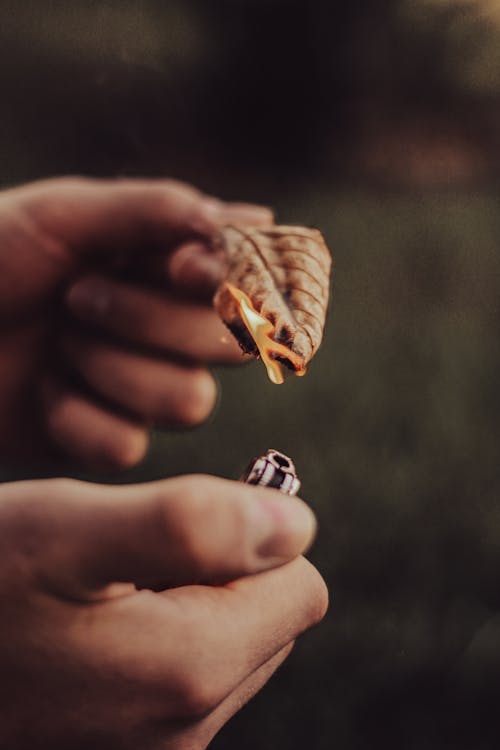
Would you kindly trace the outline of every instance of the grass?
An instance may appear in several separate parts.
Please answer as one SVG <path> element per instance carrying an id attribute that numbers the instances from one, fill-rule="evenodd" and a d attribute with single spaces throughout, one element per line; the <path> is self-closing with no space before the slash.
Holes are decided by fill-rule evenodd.
<path id="1" fill-rule="evenodd" d="M 305 379 L 290 379 L 280 388 L 269 383 L 259 362 L 242 369 L 217 371 L 222 397 L 215 417 L 199 431 L 157 437 L 151 457 L 135 478 L 201 471 L 237 478 L 250 458 L 273 446 L 292 455 L 303 482 L 303 495 L 317 511 L 321 529 L 311 556 L 325 576 L 334 597 L 328 619 L 297 646 L 296 652 L 267 689 L 221 734 L 214 748 L 278 748 L 441 748 L 448 740 L 455 747 L 487 747 L 492 728 L 479 709 L 495 686 L 470 679 L 482 666 L 476 661 L 497 648 L 487 624 L 500 600 L 496 584 L 500 554 L 500 514 L 498 510 L 499 323 L 500 223 L 496 193 L 392 194 L 316 191 L 288 197 L 279 212 L 284 221 L 293 216 L 323 229 L 334 252 L 336 270 L 330 317 L 325 342 Z M 481 640 L 485 628 L 488 635 L 484 649 Z M 477 744 L 480 721 L 483 745 Z"/>
<path id="2" fill-rule="evenodd" d="M 496 191 L 424 194 L 341 191 L 315 185 L 284 197 L 277 210 L 282 222 L 299 221 L 323 228 L 335 257 L 335 278 L 326 340 L 304 379 L 290 378 L 282 387 L 268 383 L 261 363 L 217 371 L 222 397 L 214 417 L 199 430 L 156 435 L 149 457 L 139 469 L 119 481 L 137 481 L 189 472 L 207 472 L 237 479 L 249 459 L 271 446 L 292 455 L 303 483 L 302 496 L 312 504 L 319 518 L 319 536 L 310 556 L 326 578 L 334 600 L 324 623 L 300 640 L 291 658 L 269 685 L 214 742 L 214 749 L 265 750 L 398 748 L 495 747 L 495 713 L 488 713 L 498 689 L 500 630 L 495 613 L 499 607 L 500 534 L 498 441 L 500 350 L 498 341 L 500 260 L 500 216 Z"/>

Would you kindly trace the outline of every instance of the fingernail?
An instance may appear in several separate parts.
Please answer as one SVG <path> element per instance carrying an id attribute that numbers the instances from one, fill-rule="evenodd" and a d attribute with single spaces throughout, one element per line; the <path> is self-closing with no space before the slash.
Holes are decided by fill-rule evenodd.
<path id="1" fill-rule="evenodd" d="M 306 550 L 311 544 L 316 533 L 317 523 L 314 515 L 310 508 L 300 499 L 281 495 L 277 490 L 269 490 L 264 494 L 257 497 L 254 508 L 256 512 L 256 547 L 258 555 L 262 558 L 275 558 L 285 560 L 292 559 Z"/>
<path id="2" fill-rule="evenodd" d="M 225 272 L 225 259 L 215 252 L 209 250 L 202 243 L 190 243 L 182 246 L 168 259 L 167 264 L 168 275 L 175 283 L 194 290 L 205 288 L 210 288 L 212 292 L 222 279 Z"/>
<path id="3" fill-rule="evenodd" d="M 66 301 L 70 309 L 82 315 L 101 316 L 108 310 L 110 301 L 110 293 L 108 285 L 100 280 L 86 279 L 76 283 L 66 294 Z"/>
<path id="4" fill-rule="evenodd" d="M 274 219 L 273 211 L 268 207 L 244 203 L 225 203 L 216 199 L 210 198 L 205 200 L 203 207 L 203 213 L 207 221 L 211 222 L 219 226 L 226 224 L 236 223 L 242 225 L 268 225 L 273 223 Z"/>
<path id="5" fill-rule="evenodd" d="M 202 212 L 205 217 L 212 220 L 217 220 L 220 214 L 224 209 L 225 205 L 224 202 L 212 197 L 208 197 L 204 199 L 202 206 Z"/>
<path id="6" fill-rule="evenodd" d="M 274 223 L 274 215 L 272 210 L 268 207 L 251 204 L 241 203 L 232 203 L 225 206 L 225 214 L 228 224 L 232 222 L 242 224 L 265 226 Z"/>

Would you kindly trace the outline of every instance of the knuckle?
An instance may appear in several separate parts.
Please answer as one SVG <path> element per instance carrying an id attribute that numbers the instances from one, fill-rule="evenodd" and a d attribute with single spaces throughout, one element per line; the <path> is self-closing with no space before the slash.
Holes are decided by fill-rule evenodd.
<path id="1" fill-rule="evenodd" d="M 172 497 L 159 497 L 159 508 L 164 534 L 171 542 L 169 554 L 175 553 L 176 558 L 186 576 L 204 576 L 218 566 L 221 555 L 220 550 L 222 541 L 220 529 L 221 515 L 218 511 L 218 504 L 214 503 L 210 487 L 211 477 L 183 477 L 181 487 Z"/>
<path id="2" fill-rule="evenodd" d="M 177 489 L 167 495 L 161 494 L 157 500 L 157 509 L 162 536 L 169 539 L 168 551 L 170 563 L 174 560 L 175 568 L 181 571 L 182 579 L 208 580 L 214 576 L 221 579 L 252 573 L 262 569 L 262 562 L 256 550 L 255 537 L 251 530 L 253 526 L 248 503 L 239 501 L 237 496 L 221 492 L 220 481 L 211 476 L 197 475 L 178 479 Z"/>
<path id="3" fill-rule="evenodd" d="M 182 690 L 179 701 L 179 709 L 184 718 L 201 718 L 210 712 L 216 704 L 212 698 L 210 690 L 206 690 L 200 685 L 196 685 L 193 683 L 186 683 Z"/>
<path id="4" fill-rule="evenodd" d="M 172 685 L 177 717 L 180 719 L 198 719 L 202 718 L 208 714 L 216 707 L 220 700 L 218 693 L 214 686 L 213 676 L 203 674 L 202 669 L 188 671 L 184 670 L 178 674 Z"/>
<path id="5" fill-rule="evenodd" d="M 207 566 L 206 522 L 208 521 L 204 500 L 194 492 L 189 491 L 163 505 L 163 519 L 168 537 L 175 540 L 175 544 L 179 557 L 190 571 L 201 575 Z"/>

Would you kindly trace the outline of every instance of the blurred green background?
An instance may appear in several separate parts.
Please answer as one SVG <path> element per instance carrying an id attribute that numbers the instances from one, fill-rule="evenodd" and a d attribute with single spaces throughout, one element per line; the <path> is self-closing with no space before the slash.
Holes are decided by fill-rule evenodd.
<path id="1" fill-rule="evenodd" d="M 326 339 L 306 378 L 272 386 L 258 362 L 239 371 L 220 370 L 221 401 L 215 416 L 199 430 L 155 436 L 150 456 L 139 469 L 116 482 L 202 471 L 236 478 L 250 458 L 273 446 L 293 456 L 303 483 L 303 495 L 319 514 L 320 532 L 311 556 L 328 581 L 334 602 L 324 623 L 304 638 L 274 680 L 213 742 L 215 750 L 274 750 L 496 748 L 500 745 L 497 706 L 500 695 L 500 608 L 499 343 L 500 3 L 495 0 L 407 0 L 331 2 L 316 0 L 194 0 L 0 1 L 0 93 L 0 181 L 6 186 L 53 174 L 176 176 L 229 199 L 253 200 L 273 205 L 280 221 L 322 228 L 335 257 L 334 289 Z"/>

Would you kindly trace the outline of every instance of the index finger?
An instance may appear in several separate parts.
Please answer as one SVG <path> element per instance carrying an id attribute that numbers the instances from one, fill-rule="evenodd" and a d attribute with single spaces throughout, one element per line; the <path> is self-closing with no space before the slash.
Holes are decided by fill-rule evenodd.
<path id="1" fill-rule="evenodd" d="M 311 544 L 316 528 L 315 518 L 309 507 L 298 498 L 286 496 L 275 490 L 209 476 L 192 475 L 139 485 L 105 486 L 68 480 L 45 480 L 13 483 L 6 488 L 11 503 L 3 502 L 3 513 L 12 513 L 11 540 L 14 544 L 36 529 L 37 540 L 32 562 L 49 589 L 73 598 L 98 593 L 111 582 L 132 582 L 142 586 L 176 585 L 205 580 L 229 580 L 281 565 L 301 554 Z"/>
<path id="2" fill-rule="evenodd" d="M 146 180 L 136 179 L 104 180 L 79 178 L 59 178 L 38 182 L 10 191 L 38 228 L 70 249 L 80 253 L 113 250 L 168 249 L 189 238 L 208 237 L 221 226 L 234 218 L 235 214 L 245 214 L 245 221 L 252 220 L 256 223 L 268 223 L 273 219 L 269 209 L 249 204 L 229 204 L 205 194 L 186 184 L 172 180 Z"/>
<path id="3" fill-rule="evenodd" d="M 115 608 L 109 624 L 120 623 L 120 636 L 136 648 L 136 662 L 152 663 L 151 652 L 154 643 L 154 662 L 148 674 L 164 706 L 172 702 L 172 691 L 179 711 L 179 702 L 186 717 L 207 715 L 252 674 L 295 640 L 299 635 L 322 619 L 328 607 L 328 592 L 324 581 L 316 569 L 302 556 L 279 568 L 236 580 L 223 586 L 185 586 L 155 594 L 145 591 L 120 601 L 114 600 Z M 148 621 L 148 638 L 137 636 L 143 630 L 139 623 Z"/>
<path id="4" fill-rule="evenodd" d="M 323 618 L 327 610 L 329 595 L 325 582 L 315 567 L 303 557 L 298 557 L 280 567 L 237 579 L 222 586 L 210 587 L 196 586 L 183 586 L 158 593 L 167 607 L 176 608 L 180 613 L 178 624 L 188 644 L 192 634 L 194 642 L 203 620 L 204 653 L 206 661 L 207 677 L 217 666 L 215 661 L 222 652 L 228 667 L 226 675 L 228 681 L 237 678 L 237 666 L 241 669 L 239 679 L 243 678 Z M 226 684 L 225 689 L 229 692 L 235 684 Z M 220 667 L 221 678 L 224 670 Z"/>

